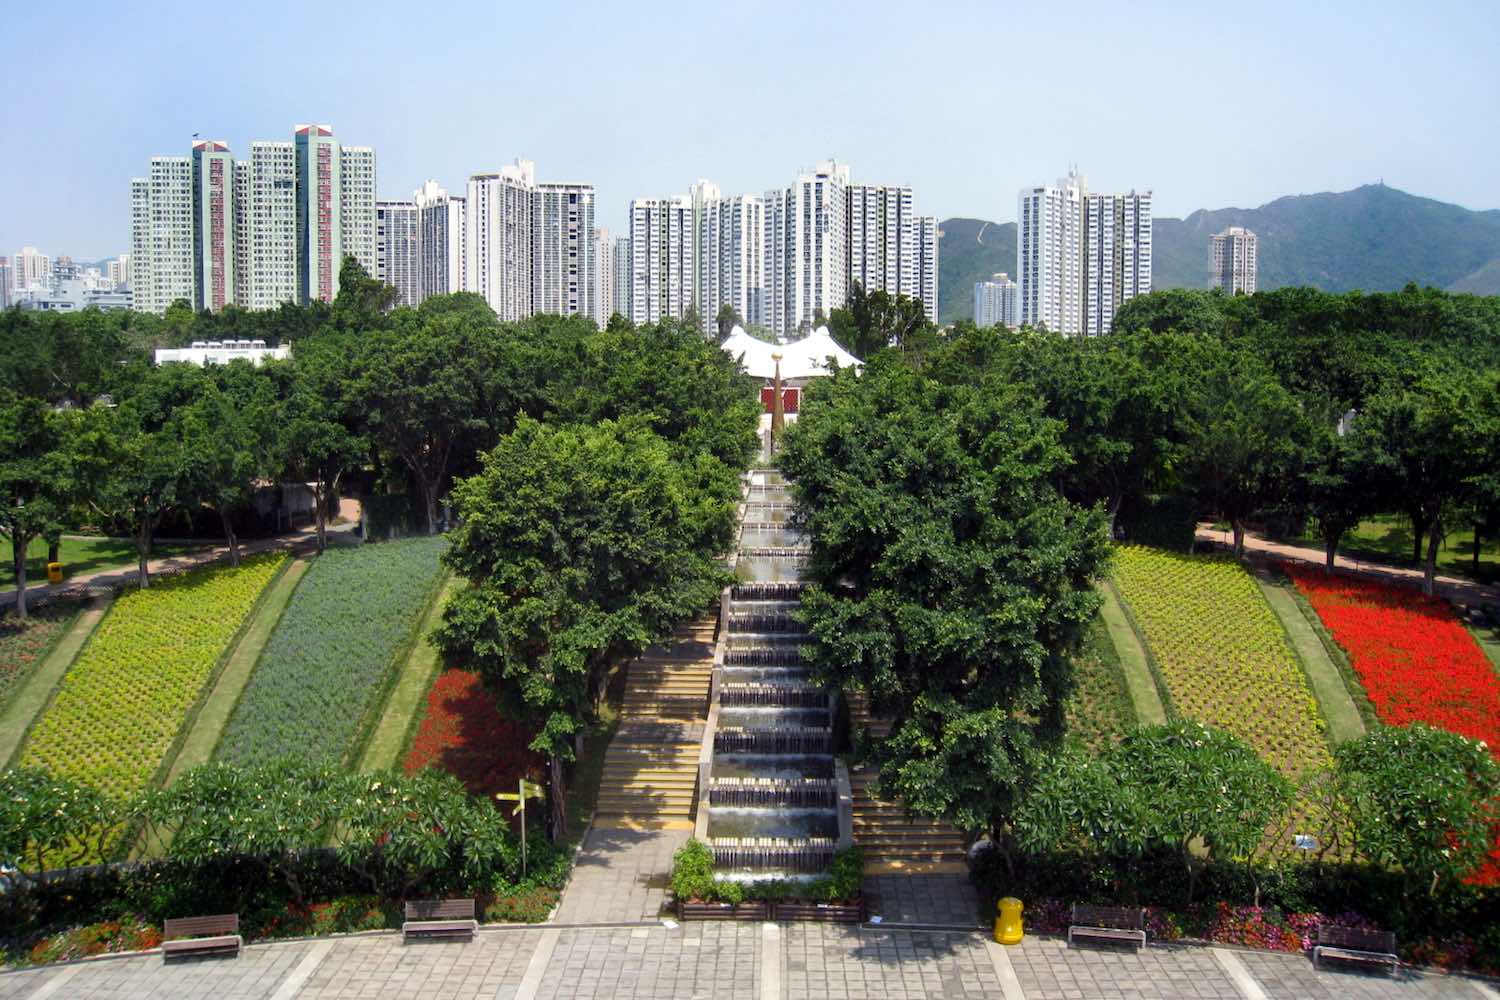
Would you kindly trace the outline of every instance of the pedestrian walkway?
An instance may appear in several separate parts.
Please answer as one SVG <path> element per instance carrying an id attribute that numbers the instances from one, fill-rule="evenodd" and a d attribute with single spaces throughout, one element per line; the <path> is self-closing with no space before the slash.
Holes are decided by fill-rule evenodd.
<path id="1" fill-rule="evenodd" d="M 616 923 L 658 920 L 665 908 L 673 854 L 689 837 L 691 829 L 634 829 L 595 826 L 587 833 L 554 919 L 559 923 Z"/>
<path id="2" fill-rule="evenodd" d="M 930 931 L 870 926 L 704 922 L 668 926 L 657 924 L 607 928 L 527 927 L 481 930 L 474 940 L 403 944 L 397 932 L 246 946 L 240 958 L 166 962 L 151 954 L 0 974 L 0 1000 L 160 1000 L 207 996 L 220 1000 L 362 1000 L 366 998 L 417 997 L 427 1000 L 536 1000 L 540 998 L 600 998 L 604 1000 L 860 1000 L 864 998 L 1038 1000 L 1500 1000 L 1492 984 L 1461 977 L 1314 970 L 1304 955 L 1186 946 L 1153 946 L 1141 951 L 1068 947 L 1062 939 L 1027 937 L 1019 946 L 1001 947 L 977 931 Z"/>

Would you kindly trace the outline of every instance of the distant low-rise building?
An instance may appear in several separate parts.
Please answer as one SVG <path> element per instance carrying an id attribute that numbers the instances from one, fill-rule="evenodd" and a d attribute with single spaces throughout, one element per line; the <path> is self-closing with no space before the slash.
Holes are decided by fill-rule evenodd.
<path id="1" fill-rule="evenodd" d="M 1257 287 L 1258 257 L 1258 239 L 1255 233 L 1243 227 L 1232 226 L 1211 237 L 1209 252 L 1209 288 L 1222 290 L 1230 294 L 1254 294 Z"/>
<path id="2" fill-rule="evenodd" d="M 99 287 L 85 278 L 69 278 L 56 281 L 51 287 L 32 287 L 13 294 L 11 303 L 23 311 L 54 312 L 79 312 L 92 307 L 103 311 L 128 310 L 134 308 L 133 294 L 128 287 L 114 289 Z"/>
<path id="3" fill-rule="evenodd" d="M 154 359 L 156 365 L 171 363 L 191 363 L 201 367 L 214 364 L 224 364 L 237 359 L 248 360 L 257 365 L 266 359 L 284 360 L 290 357 L 289 346 L 267 347 L 265 340 L 213 341 L 195 341 L 188 348 L 156 349 Z"/>

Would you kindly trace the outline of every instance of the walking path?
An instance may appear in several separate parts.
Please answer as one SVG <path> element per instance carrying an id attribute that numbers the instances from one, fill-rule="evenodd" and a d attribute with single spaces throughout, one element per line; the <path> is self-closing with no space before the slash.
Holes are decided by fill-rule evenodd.
<path id="1" fill-rule="evenodd" d="M 1306 956 L 1213 947 L 1153 946 L 1141 951 L 1070 948 L 1061 939 L 1028 937 L 1018 946 L 1001 947 L 982 932 L 798 923 L 703 922 L 668 926 L 657 924 L 592 928 L 535 926 L 483 929 L 471 943 L 452 941 L 403 945 L 397 932 L 248 946 L 239 958 L 164 962 L 157 953 L 0 974 L 0 1000 L 156 1000 L 179 997 L 218 997 L 224 1000 L 352 1000 L 356 998 L 417 997 L 451 1000 L 536 1000 L 540 998 L 618 998 L 622 1000 L 825 1000 L 975 998 L 1002 1000 L 1395 1000 L 1500 1000 L 1492 983 L 1437 975 L 1314 971 Z"/>
<path id="2" fill-rule="evenodd" d="M 1435 578 L 1437 590 L 1451 601 L 1463 605 L 1487 605 L 1500 607 L 1500 587 L 1484 585 L 1467 579 L 1439 574 Z M 1357 575 L 1379 578 L 1390 582 L 1419 587 L 1423 579 L 1423 570 L 1352 558 L 1341 554 L 1336 559 L 1335 568 Z M 1271 541 L 1257 534 L 1247 533 L 1244 542 L 1246 551 L 1277 560 L 1307 562 L 1322 568 L 1326 561 L 1324 550 Z M 1233 549 L 1233 532 L 1214 530 L 1210 525 L 1201 523 L 1197 526 L 1196 538 L 1201 541 L 1208 541 Z"/>

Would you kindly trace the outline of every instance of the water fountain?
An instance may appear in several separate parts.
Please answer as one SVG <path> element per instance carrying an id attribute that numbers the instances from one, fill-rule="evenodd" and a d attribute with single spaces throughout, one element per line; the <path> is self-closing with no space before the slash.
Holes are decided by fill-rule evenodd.
<path id="1" fill-rule="evenodd" d="M 753 469 L 747 478 L 734 569 L 738 583 L 725 591 L 708 729 L 700 775 L 702 781 L 697 834 L 713 851 L 720 877 L 746 879 L 815 876 L 827 870 L 836 849 L 851 842 L 848 778 L 834 757 L 833 702 L 829 692 L 812 682 L 801 652 L 809 637 L 795 617 L 808 550 L 804 537 L 789 525 L 791 506 L 788 484 L 774 468 Z"/>

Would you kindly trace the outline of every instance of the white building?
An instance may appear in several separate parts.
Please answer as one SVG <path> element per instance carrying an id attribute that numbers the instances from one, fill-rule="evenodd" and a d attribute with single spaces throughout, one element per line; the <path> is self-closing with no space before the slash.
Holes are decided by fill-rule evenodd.
<path id="1" fill-rule="evenodd" d="M 933 216 L 919 218 L 919 235 L 918 246 L 920 255 L 918 296 L 923 303 L 925 312 L 929 321 L 936 323 L 938 315 L 939 259 L 940 231 L 937 218 Z"/>
<path id="2" fill-rule="evenodd" d="M 629 207 L 631 260 L 630 275 L 630 320 L 639 325 L 686 317 L 694 302 L 693 203 L 690 196 L 632 200 Z"/>
<path id="3" fill-rule="evenodd" d="M 706 252 L 703 246 L 705 214 L 708 205 L 722 197 L 721 192 L 717 185 L 708 180 L 701 178 L 690 187 L 689 193 L 693 206 L 692 226 L 691 230 L 692 256 L 695 268 L 701 268 Z M 709 308 L 705 295 L 706 290 L 700 273 L 696 269 L 693 293 L 693 306 L 699 316 L 702 329 L 705 333 L 712 327 L 713 311 Z"/>
<path id="4" fill-rule="evenodd" d="M 247 223 L 243 234 L 248 282 L 247 308 L 257 310 L 274 309 L 287 302 L 296 302 L 298 294 L 297 185 L 296 154 L 294 144 L 288 141 L 258 141 L 251 144 L 245 183 L 249 193 L 244 218 Z"/>
<path id="5" fill-rule="evenodd" d="M 433 180 L 428 180 L 413 196 L 418 215 L 418 302 L 435 295 L 449 294 L 467 289 L 467 234 L 465 198 L 451 195 Z"/>
<path id="6" fill-rule="evenodd" d="M 1255 233 L 1243 227 L 1232 226 L 1211 237 L 1209 258 L 1209 287 L 1220 289 L 1229 294 L 1254 294 L 1257 289 L 1258 267 L 1258 239 Z"/>
<path id="7" fill-rule="evenodd" d="M 595 194 L 593 186 L 588 184 L 546 183 L 535 187 L 532 203 L 532 312 L 594 317 L 595 278 L 594 223 Z"/>
<path id="8" fill-rule="evenodd" d="M 1017 283 L 1010 279 L 1006 273 L 1002 272 L 975 284 L 973 316 L 976 327 L 987 328 L 1002 324 L 1013 328 L 1018 326 L 1019 300 Z"/>
<path id="9" fill-rule="evenodd" d="M 930 320 L 936 322 L 937 227 L 935 218 L 918 216 L 915 211 L 912 188 L 901 186 L 855 184 L 848 188 L 848 236 L 850 281 L 859 283 L 866 292 L 881 290 L 888 294 L 920 299 Z"/>
<path id="10" fill-rule="evenodd" d="M 188 157 L 152 157 L 148 176 L 131 180 L 132 258 L 132 292 L 136 310 L 161 314 L 176 300 L 195 301 L 192 160 Z"/>
<path id="11" fill-rule="evenodd" d="M 11 264 L 11 288 L 14 293 L 35 287 L 39 288 L 46 287 L 51 281 L 53 266 L 51 256 L 42 253 L 33 246 L 26 246 L 16 253 Z"/>
<path id="12" fill-rule="evenodd" d="M 107 262 L 106 268 L 106 279 L 112 287 L 117 288 L 130 283 L 130 274 L 129 270 L 130 254 L 124 253 Z"/>
<path id="13" fill-rule="evenodd" d="M 769 306 L 766 312 L 767 325 L 778 335 L 786 336 L 806 331 L 846 303 L 849 289 L 848 190 L 850 182 L 849 166 L 829 160 L 800 175 L 789 188 L 768 192 L 765 198 Z"/>
<path id="14" fill-rule="evenodd" d="M 192 299 L 195 310 L 219 311 L 227 305 L 242 303 L 236 233 L 237 201 L 235 179 L 235 162 L 227 144 L 220 140 L 199 140 L 192 144 Z"/>
<path id="15" fill-rule="evenodd" d="M 502 321 L 516 321 L 532 315 L 533 195 L 536 189 L 534 163 L 518 158 L 513 164 L 491 173 L 476 174 L 469 178 L 466 201 L 466 288 L 483 296 Z"/>
<path id="16" fill-rule="evenodd" d="M 257 366 L 267 359 L 283 360 L 290 357 L 290 348 L 284 345 L 273 348 L 267 347 L 265 340 L 250 340 L 220 341 L 194 341 L 189 348 L 167 349 L 155 349 L 153 362 L 157 365 L 176 362 L 196 364 L 200 367 L 216 364 L 224 364 L 237 359 L 249 360 Z"/>
<path id="17" fill-rule="evenodd" d="M 1110 332 L 1116 312 L 1126 301 L 1150 291 L 1152 276 L 1152 217 L 1151 192 L 1138 193 L 1133 191 L 1125 195 L 1085 194 L 1083 208 L 1084 267 L 1083 272 L 1083 333 L 1092 337 Z"/>
<path id="18" fill-rule="evenodd" d="M 753 195 L 708 198 L 699 209 L 700 221 L 698 239 L 697 281 L 699 308 L 708 329 L 713 331 L 719 310 L 726 304 L 732 307 L 743 323 L 764 325 L 766 261 L 765 218 L 763 201 Z"/>
<path id="19" fill-rule="evenodd" d="M 613 238 L 611 254 L 612 316 L 618 314 L 627 318 L 632 315 L 631 288 L 632 247 L 629 236 L 619 236 Z"/>
<path id="20" fill-rule="evenodd" d="M 1067 334 L 1081 334 L 1083 327 L 1083 228 L 1082 205 L 1086 183 L 1075 170 L 1056 184 L 1024 189 L 1019 194 L 1017 236 L 1017 262 L 1019 277 L 1019 320 L 1021 324 Z"/>
<path id="21" fill-rule="evenodd" d="M 376 154 L 372 147 L 365 146 L 341 146 L 339 150 L 340 166 L 340 200 L 341 248 L 344 255 L 353 256 L 369 275 L 374 275 L 376 268 L 375 232 L 377 189 Z"/>
<path id="22" fill-rule="evenodd" d="M 614 258 L 615 244 L 607 228 L 596 228 L 593 235 L 594 259 L 593 269 L 594 285 L 592 318 L 597 326 L 603 330 L 616 309 L 614 291 Z"/>
<path id="23" fill-rule="evenodd" d="M 418 211 L 414 201 L 376 201 L 375 260 L 374 277 L 395 289 L 397 293 L 395 304 L 399 306 L 416 306 L 421 300 L 419 292 Z"/>
<path id="24" fill-rule="evenodd" d="M 11 301 L 12 268 L 9 258 L 0 255 L 0 309 L 8 308 Z"/>

